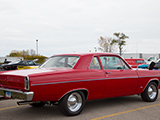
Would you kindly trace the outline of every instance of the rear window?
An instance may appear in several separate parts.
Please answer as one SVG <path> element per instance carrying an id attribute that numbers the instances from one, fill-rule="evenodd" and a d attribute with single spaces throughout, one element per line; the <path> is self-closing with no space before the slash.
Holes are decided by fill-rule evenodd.
<path id="1" fill-rule="evenodd" d="M 51 67 L 66 68 L 73 68 L 79 59 L 79 56 L 56 56 L 49 58 L 45 63 L 40 66 L 42 67 Z"/>

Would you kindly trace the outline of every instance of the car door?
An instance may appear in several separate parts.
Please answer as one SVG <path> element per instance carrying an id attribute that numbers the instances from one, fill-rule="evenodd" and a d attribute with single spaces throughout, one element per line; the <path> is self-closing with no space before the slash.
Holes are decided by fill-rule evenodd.
<path id="1" fill-rule="evenodd" d="M 103 67 L 104 72 L 106 80 L 106 84 L 105 93 L 108 95 L 118 96 L 125 95 L 134 94 L 136 90 L 138 83 L 138 77 L 136 71 L 130 68 L 120 57 L 116 56 L 100 56 L 100 60 Z"/>
<path id="2" fill-rule="evenodd" d="M 104 95 L 105 89 L 105 85 L 104 72 L 102 68 L 101 67 L 100 61 L 99 60 L 97 56 L 94 56 L 91 61 L 89 67 L 87 71 L 88 71 L 87 74 L 85 74 L 87 78 L 85 79 L 88 79 L 88 76 L 91 81 L 88 87 L 88 88 L 90 92 L 89 95 L 90 93 L 90 98 L 92 95 L 92 99 L 95 99 L 104 97 L 105 93 Z"/>

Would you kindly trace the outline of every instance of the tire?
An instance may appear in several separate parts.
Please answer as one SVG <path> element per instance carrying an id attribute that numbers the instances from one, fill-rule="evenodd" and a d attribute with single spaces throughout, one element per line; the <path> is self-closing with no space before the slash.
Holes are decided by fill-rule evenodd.
<path id="1" fill-rule="evenodd" d="M 148 67 L 149 67 L 149 70 L 153 70 L 154 66 L 155 66 L 155 62 L 151 62 Z"/>
<path id="2" fill-rule="evenodd" d="M 47 103 L 43 102 L 35 102 L 29 105 L 33 106 L 31 107 L 42 107 Z"/>
<path id="3" fill-rule="evenodd" d="M 147 102 L 153 102 L 157 99 L 158 95 L 158 88 L 156 83 L 154 82 L 150 82 L 142 93 L 141 96 L 142 99 Z"/>
<path id="4" fill-rule="evenodd" d="M 61 112 L 65 115 L 69 116 L 73 116 L 77 115 L 81 113 L 84 107 L 86 101 L 85 98 L 84 93 L 80 91 L 76 91 L 76 92 L 69 93 L 66 95 L 60 100 L 58 106 L 59 104 L 59 108 Z"/>

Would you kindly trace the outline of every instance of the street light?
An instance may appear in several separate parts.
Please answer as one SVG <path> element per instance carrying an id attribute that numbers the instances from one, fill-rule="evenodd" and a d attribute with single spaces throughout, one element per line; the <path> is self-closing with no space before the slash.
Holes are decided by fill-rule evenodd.
<path id="1" fill-rule="evenodd" d="M 38 56 L 38 39 L 36 39 L 36 50 Z"/>

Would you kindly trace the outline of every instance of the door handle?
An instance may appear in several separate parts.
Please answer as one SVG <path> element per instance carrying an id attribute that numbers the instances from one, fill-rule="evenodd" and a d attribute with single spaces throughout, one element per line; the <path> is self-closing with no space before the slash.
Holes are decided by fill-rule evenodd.
<path id="1" fill-rule="evenodd" d="M 106 72 L 106 74 L 111 74 L 111 72 Z"/>

